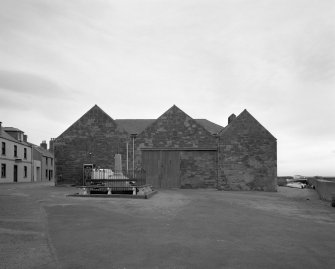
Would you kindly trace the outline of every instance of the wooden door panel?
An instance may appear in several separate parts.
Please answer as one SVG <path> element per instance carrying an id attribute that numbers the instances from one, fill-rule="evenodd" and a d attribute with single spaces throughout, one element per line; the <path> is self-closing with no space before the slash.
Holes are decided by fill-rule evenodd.
<path id="1" fill-rule="evenodd" d="M 160 160 L 159 155 L 160 157 L 160 152 L 158 151 L 143 151 L 142 154 L 142 158 L 143 168 L 145 169 L 146 173 L 146 183 L 152 185 L 156 188 L 160 188 L 160 181 L 159 172 Z"/>
<path id="2" fill-rule="evenodd" d="M 143 167 L 146 171 L 147 183 L 152 185 L 156 188 L 180 188 L 180 153 L 177 151 L 142 151 L 142 161 Z"/>

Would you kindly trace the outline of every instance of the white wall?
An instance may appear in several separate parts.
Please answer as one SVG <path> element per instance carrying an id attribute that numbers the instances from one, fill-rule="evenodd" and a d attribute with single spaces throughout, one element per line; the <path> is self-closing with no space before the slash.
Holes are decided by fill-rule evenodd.
<path id="1" fill-rule="evenodd" d="M 14 165 L 17 165 L 18 168 L 17 173 L 17 182 L 31 182 L 32 178 L 32 162 L 31 164 L 32 156 L 32 152 L 31 147 L 18 143 L 5 139 L 1 137 L 0 140 L 0 164 L 7 164 L 6 165 L 6 178 L 1 177 L 1 165 L 0 166 L 0 182 L 14 182 Z M 2 156 L 2 142 L 6 142 L 6 154 Z M 17 145 L 17 157 L 14 157 L 14 145 Z M 24 166 L 27 166 L 27 177 L 24 176 Z M 24 148 L 28 149 L 27 150 L 27 158 L 24 158 Z M 16 161 L 14 159 L 22 159 Z"/>

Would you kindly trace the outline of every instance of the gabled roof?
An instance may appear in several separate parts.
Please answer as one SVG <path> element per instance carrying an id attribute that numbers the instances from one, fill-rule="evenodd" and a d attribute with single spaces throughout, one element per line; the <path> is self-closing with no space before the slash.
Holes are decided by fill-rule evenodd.
<path id="1" fill-rule="evenodd" d="M 29 143 L 31 146 L 44 156 L 52 158 L 54 158 L 54 156 L 50 151 L 43 148 L 43 147 L 30 143 Z"/>
<path id="2" fill-rule="evenodd" d="M 147 148 L 211 148 L 216 145 L 216 138 L 203 126 L 175 105 L 174 105 L 165 112 L 157 119 L 148 126 L 138 135 L 139 141 L 144 141 L 140 147 Z"/>
<path id="3" fill-rule="evenodd" d="M 95 105 L 89 110 L 75 122 L 69 127 L 60 135 L 57 137 L 59 138 L 65 133 L 69 132 L 72 128 L 78 124 L 80 124 L 81 121 L 87 117 L 88 117 L 91 115 L 95 116 L 95 115 L 100 113 L 100 115 L 102 115 L 108 119 L 112 124 L 116 126 L 116 130 L 117 129 L 122 132 L 126 132 L 126 131 L 123 127 L 118 125 L 113 118 L 112 118 L 104 111 L 99 107 L 99 106 Z"/>
<path id="4" fill-rule="evenodd" d="M 155 119 L 116 119 L 115 121 L 118 125 L 122 127 L 130 134 L 137 134 L 141 133 L 144 129 L 155 121 Z"/>
<path id="5" fill-rule="evenodd" d="M 220 131 L 219 135 L 222 136 L 230 132 L 230 130 L 234 130 L 235 127 L 242 122 L 251 121 L 253 122 L 253 126 L 256 127 L 256 126 L 260 128 L 264 131 L 264 133 L 270 136 L 274 139 L 277 139 L 262 125 L 245 109 L 236 117 L 236 118 L 221 131 Z"/>
<path id="6" fill-rule="evenodd" d="M 19 129 L 14 127 L 2 127 L 3 130 L 7 132 L 22 132 L 22 133 L 24 132 Z"/>
<path id="7" fill-rule="evenodd" d="M 116 119 L 115 122 L 119 125 L 123 127 L 129 134 L 137 134 L 141 133 L 141 132 L 155 121 L 155 119 Z M 225 128 L 221 126 L 210 121 L 206 119 L 195 119 L 195 121 L 201 125 L 208 131 L 212 134 L 216 134 L 220 132 L 220 131 Z"/>
<path id="8" fill-rule="evenodd" d="M 212 134 L 217 134 L 224 129 L 224 127 L 215 123 L 212 122 L 206 119 L 194 119 L 200 124 Z"/>
<path id="9" fill-rule="evenodd" d="M 10 135 L 5 131 L 8 128 L 13 128 L 11 127 L 1 127 L 0 133 L 0 137 L 7 140 L 20 144 L 24 145 L 29 146 L 29 144 L 23 141 L 20 141 L 16 139 Z"/>

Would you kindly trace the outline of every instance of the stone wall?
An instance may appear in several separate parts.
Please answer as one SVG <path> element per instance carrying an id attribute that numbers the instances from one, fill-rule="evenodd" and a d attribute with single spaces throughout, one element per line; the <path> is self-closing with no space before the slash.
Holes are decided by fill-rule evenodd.
<path id="1" fill-rule="evenodd" d="M 277 160 L 276 139 L 245 110 L 241 114 L 228 125 L 220 135 L 219 146 L 219 188 L 229 190 L 251 190 L 276 191 L 277 187 L 276 176 L 277 178 Z"/>
<path id="2" fill-rule="evenodd" d="M 144 130 L 136 139 L 136 166 L 141 168 L 141 148 L 153 148 L 160 149 L 177 148 L 181 150 L 188 148 L 216 148 L 216 140 L 206 129 L 177 107 L 173 106 L 161 116 L 151 125 Z"/>
<path id="3" fill-rule="evenodd" d="M 217 151 L 180 151 L 180 172 L 181 188 L 215 188 L 217 184 Z"/>
<path id="4" fill-rule="evenodd" d="M 327 201 L 332 201 L 332 198 L 335 197 L 335 182 L 333 181 L 326 180 L 320 179 L 308 179 L 309 184 L 313 185 L 315 188 L 320 198 L 321 199 Z"/>
<path id="5" fill-rule="evenodd" d="M 54 141 L 56 171 L 55 184 L 82 184 L 82 171 L 84 163 L 92 163 L 103 168 L 109 168 L 114 170 L 114 157 L 117 152 L 123 155 L 123 167 L 126 167 L 126 142 L 129 135 L 123 130 L 118 127 L 114 120 L 96 105 L 85 114 Z"/>

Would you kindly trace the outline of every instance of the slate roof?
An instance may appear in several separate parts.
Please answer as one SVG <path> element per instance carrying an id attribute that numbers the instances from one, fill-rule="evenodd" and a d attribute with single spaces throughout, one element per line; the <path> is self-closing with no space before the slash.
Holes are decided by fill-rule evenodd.
<path id="1" fill-rule="evenodd" d="M 9 132 L 24 132 L 19 129 L 14 127 L 2 127 L 3 130 Z"/>
<path id="2" fill-rule="evenodd" d="M 23 141 L 20 141 L 14 138 L 5 131 L 8 128 L 14 128 L 12 127 L 1 127 L 0 133 L 0 137 L 5 139 L 16 143 L 21 144 L 28 146 L 29 146 L 29 144 Z"/>
<path id="3" fill-rule="evenodd" d="M 276 139 L 269 131 L 254 118 L 245 108 L 234 120 L 223 129 L 220 131 L 219 135 L 221 136 L 228 132 L 232 127 L 233 126 L 243 117 L 248 119 L 249 120 L 253 120 L 254 122 L 255 124 L 256 122 L 261 129 L 262 127 L 265 132 L 266 133 L 273 138 Z"/>
<path id="4" fill-rule="evenodd" d="M 45 150 L 43 147 L 30 143 L 29 143 L 30 145 L 44 156 L 51 157 L 49 158 L 54 158 L 54 156 L 49 150 Z"/>
<path id="5" fill-rule="evenodd" d="M 206 129 L 212 134 L 217 134 L 224 129 L 224 127 L 215 123 L 212 122 L 206 119 L 195 119 L 196 121 Z"/>
<path id="6" fill-rule="evenodd" d="M 144 129 L 154 122 L 157 119 L 116 119 L 115 122 L 120 126 L 124 128 L 128 133 L 133 134 L 137 134 L 141 133 Z M 225 128 L 221 126 L 210 121 L 206 119 L 195 119 L 195 121 L 201 125 L 208 131 L 212 134 L 216 134 L 220 132 L 220 131 L 224 129 Z"/>

